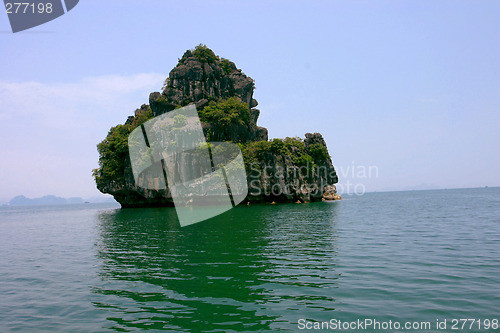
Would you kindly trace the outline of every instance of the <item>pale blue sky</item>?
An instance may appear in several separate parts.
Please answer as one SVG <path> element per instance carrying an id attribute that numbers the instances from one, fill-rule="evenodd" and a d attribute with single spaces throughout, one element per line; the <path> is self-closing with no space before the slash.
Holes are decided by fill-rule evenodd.
<path id="1" fill-rule="evenodd" d="M 204 42 L 219 55 L 232 60 L 257 82 L 255 94 L 261 112 L 260 125 L 268 128 L 271 137 L 299 136 L 316 131 L 323 134 L 340 175 L 340 185 L 362 184 L 367 191 L 432 187 L 450 188 L 457 187 L 500 186 L 500 11 L 500 1 L 239 1 L 83 0 L 71 12 L 53 21 L 25 32 L 11 34 L 6 14 L 0 14 L 0 121 L 3 126 L 0 136 L 0 200 L 7 200 L 18 194 L 34 197 L 49 194 L 64 196 L 91 196 L 97 194 L 90 170 L 97 166 L 96 144 L 102 140 L 110 127 L 123 122 L 138 107 L 148 101 L 149 92 L 160 90 L 163 81 L 186 49 Z M 361 170 L 375 165 L 379 172 L 363 179 Z"/>

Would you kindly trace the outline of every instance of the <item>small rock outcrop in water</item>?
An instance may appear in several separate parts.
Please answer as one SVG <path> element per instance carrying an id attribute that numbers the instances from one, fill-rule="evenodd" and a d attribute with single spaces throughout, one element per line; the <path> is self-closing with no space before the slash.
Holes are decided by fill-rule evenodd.
<path id="1" fill-rule="evenodd" d="M 323 200 L 327 201 L 340 200 L 341 198 L 341 197 L 337 192 L 335 184 L 330 186 L 327 186 L 324 190 L 323 196 Z"/>
<path id="2" fill-rule="evenodd" d="M 111 194 L 124 207 L 171 206 L 173 202 L 169 190 L 151 190 L 136 186 L 132 172 L 127 143 L 128 134 L 135 128 L 149 119 L 183 106 L 195 103 L 207 141 L 228 141 L 239 143 L 244 157 L 249 192 L 246 202 L 303 202 L 340 199 L 334 185 L 338 180 L 323 137 L 318 133 L 307 133 L 305 139 L 295 138 L 275 139 L 268 141 L 268 130 L 256 125 L 260 112 L 256 107 L 258 103 L 253 97 L 254 81 L 243 73 L 233 62 L 216 56 L 213 51 L 202 44 L 192 50 L 186 51 L 175 68 L 170 73 L 166 81 L 162 92 L 152 92 L 149 97 L 149 105 L 143 105 L 123 124 L 111 128 L 105 140 L 98 144 L 98 150 L 100 155 L 99 168 L 93 171 L 97 186 L 101 192 Z"/>

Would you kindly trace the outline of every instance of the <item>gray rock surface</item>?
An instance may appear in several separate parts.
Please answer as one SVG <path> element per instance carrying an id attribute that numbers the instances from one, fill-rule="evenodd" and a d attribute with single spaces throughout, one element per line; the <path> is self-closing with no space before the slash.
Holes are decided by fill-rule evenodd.
<path id="1" fill-rule="evenodd" d="M 194 102 L 199 112 L 212 101 L 219 101 L 234 97 L 247 104 L 250 110 L 250 120 L 248 124 L 234 124 L 224 127 L 216 123 L 201 123 L 205 134 L 210 133 L 210 141 L 228 141 L 246 143 L 268 140 L 268 130 L 256 125 L 261 111 L 255 108 L 259 103 L 253 98 L 254 80 L 246 75 L 231 61 L 217 57 L 209 61 L 196 57 L 192 50 L 187 50 L 177 65 L 169 74 L 162 92 L 152 92 L 149 97 L 149 103 L 136 110 L 135 116 L 150 109 L 154 117 Z M 246 202 L 303 202 L 341 199 L 333 185 L 339 181 L 328 152 L 326 157 L 316 158 L 308 165 L 297 164 L 297 159 L 303 154 L 298 147 L 292 147 L 288 153 L 280 153 L 270 150 L 265 152 L 252 164 L 247 165 L 248 186 L 249 192 Z M 123 177 L 119 180 L 104 181 L 98 182 L 98 188 L 101 192 L 111 194 L 124 207 L 173 206 L 172 196 L 168 190 L 148 190 L 136 185 L 132 172 L 128 153 L 123 167 Z M 301 150 L 307 151 L 321 147 L 327 152 L 325 141 L 320 133 L 306 133 Z M 131 115 L 125 123 L 132 124 L 135 118 Z"/>

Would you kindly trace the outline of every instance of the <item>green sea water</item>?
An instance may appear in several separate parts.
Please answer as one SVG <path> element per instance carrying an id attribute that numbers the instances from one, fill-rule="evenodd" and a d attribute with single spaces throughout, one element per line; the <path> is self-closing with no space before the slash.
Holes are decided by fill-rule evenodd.
<path id="1" fill-rule="evenodd" d="M 500 320 L 500 188 L 374 193 L 346 197 L 343 201 L 324 203 L 240 206 L 210 220 L 184 228 L 178 225 L 174 208 L 124 209 L 108 204 L 0 208 L 0 332 L 83 332 L 130 331 L 148 329 L 175 332 L 288 331 L 306 331 L 322 323 L 324 331 L 388 332 L 500 332 L 493 320 Z M 387 323 L 430 323 L 432 327 L 407 330 L 372 327 L 339 330 L 329 325 L 366 319 Z M 453 319 L 474 319 L 473 326 L 465 325 L 453 326 Z M 446 320 L 446 328 L 436 326 Z"/>

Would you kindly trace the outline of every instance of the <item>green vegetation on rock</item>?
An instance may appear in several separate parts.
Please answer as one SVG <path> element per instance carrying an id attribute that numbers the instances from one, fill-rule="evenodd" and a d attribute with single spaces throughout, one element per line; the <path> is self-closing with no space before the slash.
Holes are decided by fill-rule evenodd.
<path id="1" fill-rule="evenodd" d="M 250 116 L 248 104 L 241 102 L 237 97 L 232 97 L 225 100 L 211 101 L 208 105 L 198 112 L 201 122 L 211 122 L 216 123 L 222 126 L 228 126 L 235 124 L 248 125 L 250 120 Z"/>
<path id="2" fill-rule="evenodd" d="M 310 144 L 308 147 L 308 151 L 309 155 L 313 158 L 314 161 L 325 161 L 330 157 L 326 146 L 318 143 L 313 143 L 315 144 Z"/>
<path id="3" fill-rule="evenodd" d="M 222 60 L 221 58 L 221 65 L 225 74 L 228 75 L 233 71 L 233 67 L 231 66 L 231 62 L 227 59 L 223 58 Z"/>
<path id="4" fill-rule="evenodd" d="M 276 138 L 269 141 L 254 141 L 244 144 L 240 144 L 246 167 L 248 170 L 260 163 L 268 157 L 273 156 L 280 156 L 283 158 L 290 158 L 293 163 L 298 166 L 307 166 L 312 170 L 319 164 L 324 163 L 329 156 L 325 146 L 318 144 L 311 144 L 307 150 L 303 140 L 297 137 L 287 137 L 283 139 Z"/>
<path id="5" fill-rule="evenodd" d="M 200 62 L 205 63 L 215 63 L 219 58 L 220 57 L 216 56 L 214 52 L 204 44 L 198 44 L 200 45 L 196 46 L 192 53 Z"/>
<path id="6" fill-rule="evenodd" d="M 135 128 L 141 125 L 148 120 L 152 118 L 152 114 L 151 109 L 148 107 L 139 109 L 134 117 L 128 118 L 131 120 L 122 125 L 118 125 L 110 129 L 105 139 L 97 145 L 97 147 L 99 154 L 99 168 L 93 170 L 93 175 L 98 187 L 103 186 L 111 182 L 124 183 L 124 176 L 125 162 L 128 157 L 128 136 Z"/>

